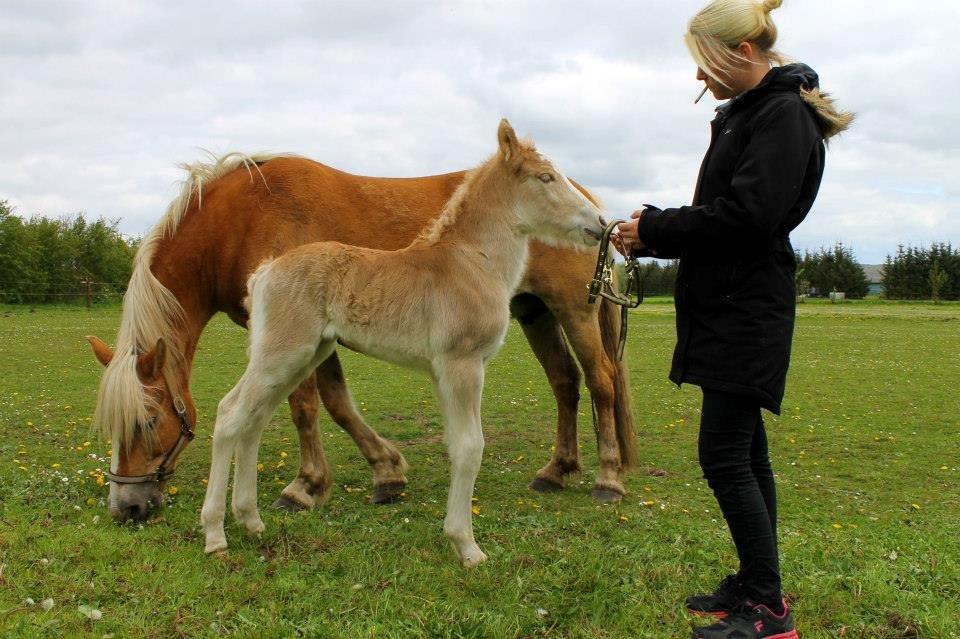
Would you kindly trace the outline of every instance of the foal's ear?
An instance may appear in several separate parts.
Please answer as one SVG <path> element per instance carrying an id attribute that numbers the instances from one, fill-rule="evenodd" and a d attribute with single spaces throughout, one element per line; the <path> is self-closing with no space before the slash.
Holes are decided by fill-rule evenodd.
<path id="1" fill-rule="evenodd" d="M 91 335 L 86 337 L 87 341 L 89 342 L 96 358 L 103 366 L 107 366 L 113 358 L 113 352 L 108 345 L 98 338 Z"/>
<path id="2" fill-rule="evenodd" d="M 520 156 L 520 145 L 515 132 L 506 118 L 501 120 L 498 130 L 498 136 L 499 150 L 505 161 L 512 163 L 517 161 Z"/>
<path id="3" fill-rule="evenodd" d="M 137 371 L 141 378 L 145 380 L 151 380 L 156 379 L 159 375 L 165 362 L 166 348 L 164 340 L 159 338 L 155 347 L 149 351 L 140 355 L 137 361 Z"/>

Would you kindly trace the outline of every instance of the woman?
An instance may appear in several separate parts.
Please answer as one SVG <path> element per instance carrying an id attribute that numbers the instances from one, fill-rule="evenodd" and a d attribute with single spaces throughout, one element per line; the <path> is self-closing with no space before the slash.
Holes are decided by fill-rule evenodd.
<path id="1" fill-rule="evenodd" d="M 789 360 L 795 310 L 795 257 L 788 235 L 802 221 L 814 203 L 824 168 L 825 140 L 848 127 L 854 116 L 836 110 L 828 96 L 819 91 L 817 74 L 804 64 L 783 65 L 783 57 L 773 49 L 778 32 L 769 14 L 782 0 L 715 0 L 693 17 L 684 39 L 698 67 L 697 76 L 718 100 L 725 100 L 712 123 L 712 138 L 701 168 L 693 205 L 661 210 L 647 205 L 619 227 L 620 249 L 642 255 L 681 259 L 675 294 L 678 338 L 669 379 L 701 386 L 703 397 L 699 442 L 699 462 L 727 522 L 739 556 L 739 572 L 724 579 L 714 593 L 687 598 L 691 612 L 716 615 L 721 621 L 694 632 L 694 638 L 747 637 L 796 637 L 792 615 L 781 593 L 776 536 L 776 496 L 761 408 L 779 414 Z"/>

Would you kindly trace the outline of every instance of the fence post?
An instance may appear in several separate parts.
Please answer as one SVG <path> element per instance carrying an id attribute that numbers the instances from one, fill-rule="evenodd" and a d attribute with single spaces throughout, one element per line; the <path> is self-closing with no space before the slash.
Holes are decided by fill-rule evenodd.
<path id="1" fill-rule="evenodd" d="M 86 306 L 88 309 L 91 308 L 92 302 L 92 282 L 89 278 L 84 281 L 86 288 Z"/>

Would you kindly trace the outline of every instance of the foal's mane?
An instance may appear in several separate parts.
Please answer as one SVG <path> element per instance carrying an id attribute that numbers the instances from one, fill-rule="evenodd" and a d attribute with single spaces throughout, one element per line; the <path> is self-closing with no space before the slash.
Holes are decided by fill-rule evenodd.
<path id="1" fill-rule="evenodd" d="M 441 211 L 440 215 L 421 231 L 415 241 L 416 243 L 435 244 L 440 240 L 445 230 L 455 224 L 475 184 L 479 181 L 480 177 L 489 174 L 499 167 L 500 154 L 496 153 L 484 162 L 465 173 L 463 180 L 456 189 Z M 536 154 L 536 149 L 532 140 L 524 139 L 520 141 L 522 155 Z"/>
<path id="2" fill-rule="evenodd" d="M 254 172 L 266 183 L 259 165 L 279 155 L 275 154 L 248 155 L 234 152 L 218 158 L 210 154 L 209 161 L 180 165 L 187 173 L 178 195 L 171 203 L 163 216 L 144 238 L 134 259 L 133 270 L 123 301 L 122 317 L 113 356 L 102 377 L 93 422 L 106 437 L 128 446 L 132 443 L 135 426 L 139 423 L 148 448 L 154 444 L 154 433 L 147 427 L 153 402 L 141 383 L 136 370 L 138 356 L 154 347 L 160 338 L 164 338 L 167 348 L 167 356 L 179 365 L 183 357 L 175 330 L 184 321 L 183 308 L 173 294 L 152 274 L 151 265 L 162 240 L 175 234 L 182 220 L 190 209 L 195 195 L 197 211 L 202 207 L 202 191 L 204 184 L 214 181 L 243 166 L 254 180 Z"/>

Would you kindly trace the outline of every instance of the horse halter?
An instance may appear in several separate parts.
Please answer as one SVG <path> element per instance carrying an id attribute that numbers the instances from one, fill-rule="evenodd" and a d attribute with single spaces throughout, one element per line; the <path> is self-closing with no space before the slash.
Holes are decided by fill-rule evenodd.
<path id="1" fill-rule="evenodd" d="M 170 470 L 166 467 L 182 450 L 188 443 L 194 439 L 195 433 L 191 427 L 187 418 L 187 411 L 186 406 L 181 396 L 175 392 L 176 385 L 171 378 L 171 374 L 168 367 L 164 366 L 161 371 L 167 391 L 170 396 L 173 407 L 178 416 L 180 425 L 179 437 L 173 446 L 166 454 L 155 471 L 151 474 L 139 475 L 120 475 L 110 472 L 106 473 L 107 478 L 112 482 L 120 484 L 134 484 L 152 482 L 162 482 L 172 476 L 174 470 Z"/>
<path id="2" fill-rule="evenodd" d="M 625 220 L 614 220 L 607 224 L 602 234 L 594 277 L 588 287 L 588 304 L 595 304 L 597 297 L 605 298 L 621 307 L 621 323 L 617 359 L 622 360 L 626 340 L 627 330 L 628 309 L 638 307 L 644 300 L 641 272 L 641 266 L 637 259 L 631 255 L 626 257 L 624 265 L 626 277 L 626 284 L 623 292 L 618 291 L 613 280 L 613 259 L 609 257 L 610 237 L 615 228 Z"/>

